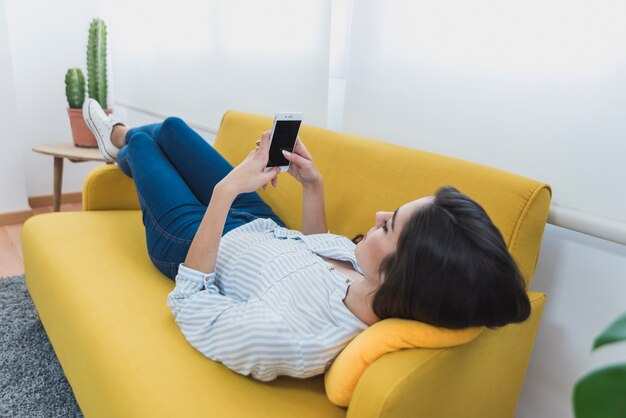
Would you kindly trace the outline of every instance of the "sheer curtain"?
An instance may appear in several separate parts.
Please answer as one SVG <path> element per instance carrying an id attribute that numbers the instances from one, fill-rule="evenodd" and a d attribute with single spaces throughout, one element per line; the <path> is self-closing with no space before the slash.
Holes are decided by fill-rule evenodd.
<path id="1" fill-rule="evenodd" d="M 626 2 L 571 0 L 532 0 L 521 2 L 478 0 L 469 2 L 461 0 L 425 1 L 395 0 L 359 0 L 354 2 L 343 124 L 344 130 L 490 165 L 548 182 L 554 187 L 554 203 L 626 222 L 626 198 L 623 193 L 616 193 L 626 175 L 623 159 L 626 154 L 626 27 Z"/>
<path id="2" fill-rule="evenodd" d="M 102 3 L 102 10 L 108 24 L 115 100 L 136 107 L 161 113 L 178 115 L 217 128 L 225 111 L 232 109 L 270 115 L 280 111 L 303 111 L 306 124 L 325 126 L 327 117 L 330 10 L 330 0 L 303 0 L 299 1 L 271 0 L 260 2 L 248 0 L 180 0 L 173 2 L 139 0 L 130 2 L 113 0 Z"/>

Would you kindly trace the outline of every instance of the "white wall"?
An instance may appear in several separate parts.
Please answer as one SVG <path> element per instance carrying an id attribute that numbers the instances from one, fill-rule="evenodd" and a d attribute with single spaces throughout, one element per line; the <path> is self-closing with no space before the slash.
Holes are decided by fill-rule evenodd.
<path id="1" fill-rule="evenodd" d="M 416 1 L 412 0 L 361 0 L 354 3 L 344 119 L 344 128 L 350 132 L 363 133 L 401 144 L 413 144 L 423 149 L 482 163 L 543 181 L 553 185 L 553 203 L 626 223 L 626 195 L 618 192 L 626 175 L 623 157 L 626 153 L 626 38 L 626 2 L 610 0 L 529 0 L 522 2 L 475 0 Z"/>
<path id="2" fill-rule="evenodd" d="M 112 0 L 100 4 L 107 17 L 117 102 L 165 113 L 174 113 L 184 118 L 202 122 L 217 129 L 224 113 L 231 109 L 272 116 L 279 111 L 302 111 L 308 124 L 324 126 L 327 119 L 330 0 L 301 0 L 297 2 L 285 0 L 268 0 L 261 2 L 245 0 L 179 0 L 173 10 L 171 3 L 151 0 L 122 1 Z"/>
<path id="3" fill-rule="evenodd" d="M 0 212 L 10 212 L 28 210 L 26 191 L 25 187 L 23 157 L 18 126 L 16 119 L 17 113 L 16 105 L 15 86 L 11 53 L 6 21 L 4 0 L 0 0 L 0 92 L 0 125 L 2 129 L 0 133 Z"/>
<path id="4" fill-rule="evenodd" d="M 89 23 L 98 13 L 98 0 L 62 0 L 50 2 L 38 0 L 5 0 L 7 24 L 13 59 L 13 69 L 17 102 L 16 120 L 19 127 L 19 137 L 20 151 L 23 155 L 26 184 L 25 192 L 28 196 L 51 195 L 53 184 L 53 158 L 32 152 L 31 148 L 37 145 L 54 142 L 72 142 L 65 92 L 64 80 L 67 69 L 73 67 L 81 68 L 86 76 L 86 51 Z M 93 162 L 72 163 L 64 160 L 63 193 L 82 191 L 82 182 L 89 170 L 103 163 Z"/>

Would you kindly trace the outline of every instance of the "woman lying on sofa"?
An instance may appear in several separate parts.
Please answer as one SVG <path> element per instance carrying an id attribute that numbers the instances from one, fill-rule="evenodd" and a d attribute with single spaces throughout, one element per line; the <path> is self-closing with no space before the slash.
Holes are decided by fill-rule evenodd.
<path id="1" fill-rule="evenodd" d="M 267 381 L 282 375 L 304 378 L 323 373 L 352 338 L 372 324 L 386 318 L 403 318 L 452 329 L 479 326 L 496 327 L 527 319 L 531 307 L 519 272 L 498 230 L 478 203 L 451 187 L 442 187 L 434 194 L 406 203 L 392 212 L 376 212 L 375 225 L 364 235 L 352 239 L 328 233 L 325 217 L 322 178 L 301 139 L 287 159 L 291 162 L 288 173 L 303 185 L 303 231 L 289 230 L 255 191 L 277 183 L 278 168 L 265 174 L 269 145 L 269 132 L 263 133 L 255 148 L 236 168 L 229 164 L 217 151 L 179 118 L 169 117 L 161 123 L 132 128 L 105 114 L 95 99 L 86 100 L 83 109 L 84 118 L 97 139 L 101 153 L 134 180 L 145 224 L 148 252 L 155 267 L 177 283 L 167 302 L 184 336 L 199 352 L 239 373 Z"/>

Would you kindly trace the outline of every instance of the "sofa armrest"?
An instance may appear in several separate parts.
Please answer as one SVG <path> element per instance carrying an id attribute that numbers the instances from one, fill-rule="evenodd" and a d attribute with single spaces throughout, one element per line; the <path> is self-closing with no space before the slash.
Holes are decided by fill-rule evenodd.
<path id="1" fill-rule="evenodd" d="M 84 211 L 113 210 L 125 210 L 140 209 L 139 201 L 133 180 L 127 176 L 115 165 L 105 165 L 96 168 L 89 172 L 83 184 L 82 202 Z"/>
<path id="2" fill-rule="evenodd" d="M 545 303 L 545 294 L 538 292 L 529 292 L 532 309 L 530 317 L 522 324 L 511 324 L 495 330 L 486 329 L 480 336 L 471 342 L 460 346 L 442 349 L 417 349 L 403 350 L 385 355 L 369 366 L 357 384 L 347 414 L 347 418 L 385 418 L 410 416 L 423 417 L 514 417 L 518 401 Z"/>

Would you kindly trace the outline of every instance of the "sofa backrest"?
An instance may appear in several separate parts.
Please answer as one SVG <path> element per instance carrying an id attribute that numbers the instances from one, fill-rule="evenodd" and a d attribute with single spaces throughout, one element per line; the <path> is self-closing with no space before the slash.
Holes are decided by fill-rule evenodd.
<path id="1" fill-rule="evenodd" d="M 302 125 L 300 136 L 324 179 L 326 215 L 330 232 L 352 238 L 359 234 L 365 234 L 375 223 L 376 211 L 392 211 L 410 200 L 433 194 L 441 185 L 452 185 L 475 200 L 484 208 L 501 232 L 529 287 L 536 264 L 551 199 L 551 188 L 544 183 L 483 165 L 368 138 Z M 272 118 L 229 110 L 224 116 L 214 146 L 233 166 L 238 165 L 253 149 L 262 132 L 272 128 Z M 278 187 L 257 192 L 290 229 L 300 229 L 302 222 L 302 193 L 300 184 L 287 173 L 281 173 L 278 178 Z"/>

